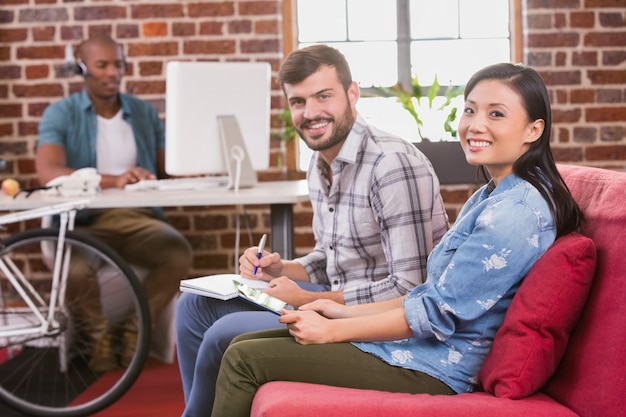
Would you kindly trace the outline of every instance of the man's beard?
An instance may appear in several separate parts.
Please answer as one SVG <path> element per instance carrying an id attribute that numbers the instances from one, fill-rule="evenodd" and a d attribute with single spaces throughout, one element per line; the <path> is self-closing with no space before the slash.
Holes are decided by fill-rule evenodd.
<path id="1" fill-rule="evenodd" d="M 321 141 L 315 139 L 311 139 L 304 134 L 304 129 L 296 127 L 295 129 L 310 149 L 314 151 L 323 151 L 331 148 L 344 141 L 354 125 L 355 118 L 348 106 L 345 111 L 339 118 L 325 118 L 307 119 L 300 124 L 301 127 L 304 126 L 322 121 L 327 121 L 332 124 L 333 130 L 332 134 L 328 139 Z"/>

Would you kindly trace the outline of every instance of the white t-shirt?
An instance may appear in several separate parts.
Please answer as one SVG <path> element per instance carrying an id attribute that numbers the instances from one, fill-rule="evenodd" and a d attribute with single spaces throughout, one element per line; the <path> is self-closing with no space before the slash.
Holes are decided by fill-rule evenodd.
<path id="1" fill-rule="evenodd" d="M 135 141 L 131 126 L 122 118 L 122 109 L 110 120 L 97 115 L 97 169 L 99 173 L 111 175 L 120 175 L 137 165 L 137 150 Z"/>

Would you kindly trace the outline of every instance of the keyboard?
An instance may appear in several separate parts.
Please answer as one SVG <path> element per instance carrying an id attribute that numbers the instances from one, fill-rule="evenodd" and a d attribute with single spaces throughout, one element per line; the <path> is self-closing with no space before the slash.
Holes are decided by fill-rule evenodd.
<path id="1" fill-rule="evenodd" d="M 228 182 L 228 177 L 213 176 L 215 177 L 200 177 L 178 178 L 147 180 L 142 180 L 125 186 L 125 191 L 157 191 L 198 190 L 213 189 L 226 186 Z"/>

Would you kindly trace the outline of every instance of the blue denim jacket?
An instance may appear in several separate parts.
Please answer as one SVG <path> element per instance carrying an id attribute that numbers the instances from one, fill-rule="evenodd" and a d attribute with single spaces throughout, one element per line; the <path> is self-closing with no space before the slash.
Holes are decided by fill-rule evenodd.
<path id="1" fill-rule="evenodd" d="M 97 115 L 87 92 L 83 88 L 81 92 L 75 93 L 47 107 L 42 116 L 39 126 L 38 146 L 44 144 L 60 145 L 65 149 L 67 164 L 71 169 L 78 169 L 88 167 L 96 167 L 97 161 L 96 155 L 97 145 Z M 123 118 L 132 128 L 137 148 L 137 165 L 144 168 L 156 175 L 156 161 L 157 151 L 165 148 L 164 128 L 154 107 L 148 103 L 135 97 L 119 93 L 122 106 Z M 78 224 L 88 224 L 91 211 L 82 210 L 77 219 Z M 162 219 L 162 213 L 160 209 L 155 209 L 155 214 Z"/>
<path id="2" fill-rule="evenodd" d="M 415 337 L 399 341 L 353 343 L 360 349 L 375 355 L 391 365 L 420 371 L 439 379 L 457 392 L 471 392 L 476 388 L 477 376 L 508 307 L 522 280 L 534 263 L 554 241 L 556 232 L 552 214 L 546 201 L 532 185 L 511 173 L 490 193 L 487 185 L 478 190 L 465 204 L 453 226 L 429 255 L 427 267 L 427 281 L 413 289 L 404 301 L 405 315 Z"/>

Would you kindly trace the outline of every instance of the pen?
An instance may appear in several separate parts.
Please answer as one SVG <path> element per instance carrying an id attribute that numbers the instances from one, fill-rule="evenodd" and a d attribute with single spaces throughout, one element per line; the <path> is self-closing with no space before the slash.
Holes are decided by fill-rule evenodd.
<path id="1" fill-rule="evenodd" d="M 258 246 L 257 259 L 261 259 L 264 247 L 266 242 L 267 236 L 266 234 L 263 234 L 261 238 Z M 257 274 L 258 266 L 255 266 L 253 270 L 253 276 Z"/>

